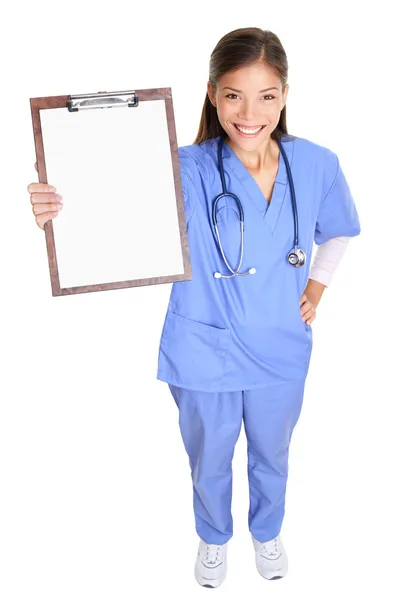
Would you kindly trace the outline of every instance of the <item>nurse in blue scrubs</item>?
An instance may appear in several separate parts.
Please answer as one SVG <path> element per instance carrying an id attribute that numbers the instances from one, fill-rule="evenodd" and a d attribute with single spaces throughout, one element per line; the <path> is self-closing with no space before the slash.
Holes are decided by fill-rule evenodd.
<path id="1" fill-rule="evenodd" d="M 337 156 L 330 150 L 306 139 L 288 134 L 286 116 L 288 66 L 285 52 L 276 34 L 255 28 L 232 31 L 221 39 L 211 55 L 208 87 L 197 137 L 193 145 L 179 148 L 179 155 L 193 280 L 174 284 L 160 342 L 158 379 L 167 382 L 179 410 L 179 422 L 190 465 L 193 484 L 195 522 L 200 541 L 195 570 L 196 578 L 201 585 L 218 587 L 226 576 L 227 544 L 233 533 L 231 509 L 232 483 L 232 459 L 243 421 L 248 443 L 248 472 L 250 499 L 248 522 L 255 550 L 257 569 L 267 580 L 282 577 L 287 571 L 287 557 L 280 535 L 284 514 L 290 440 L 301 410 L 312 345 L 312 322 L 325 285 L 308 277 L 313 246 L 339 236 L 355 236 L 361 233 L 358 214 Z M 222 191 L 218 160 L 218 144 L 222 144 L 222 159 L 227 191 L 237 195 L 242 203 L 245 221 L 242 272 L 256 269 L 253 275 L 215 278 L 215 273 L 230 274 L 221 251 L 212 218 L 213 201 Z M 233 199 L 225 198 L 218 204 L 218 229 L 225 257 L 234 270 L 240 260 L 241 242 L 240 226 Z M 288 253 L 293 249 L 294 219 L 287 169 L 277 141 L 282 144 L 291 169 L 297 201 L 299 246 L 306 254 L 305 266 L 297 268 L 288 262 Z"/>

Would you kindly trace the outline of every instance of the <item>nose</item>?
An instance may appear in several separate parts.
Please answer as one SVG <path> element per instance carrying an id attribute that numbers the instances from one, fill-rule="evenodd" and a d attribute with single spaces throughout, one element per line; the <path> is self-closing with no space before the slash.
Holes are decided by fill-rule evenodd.
<path id="1" fill-rule="evenodd" d="M 243 120 L 244 121 L 253 121 L 254 119 L 255 112 L 251 102 L 243 103 L 241 107 L 240 114 L 238 114 L 238 118 Z"/>

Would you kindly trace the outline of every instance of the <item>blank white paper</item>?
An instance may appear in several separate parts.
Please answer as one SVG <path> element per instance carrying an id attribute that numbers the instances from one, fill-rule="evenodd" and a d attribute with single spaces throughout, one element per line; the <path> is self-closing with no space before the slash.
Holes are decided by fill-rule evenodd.
<path id="1" fill-rule="evenodd" d="M 53 221 L 54 236 L 61 288 L 183 274 L 184 270 L 170 146 L 168 134 L 165 102 L 161 100 L 139 102 L 139 106 L 130 108 L 92 109 L 70 113 L 67 108 L 40 110 L 48 182 L 62 195 L 64 207 Z"/>

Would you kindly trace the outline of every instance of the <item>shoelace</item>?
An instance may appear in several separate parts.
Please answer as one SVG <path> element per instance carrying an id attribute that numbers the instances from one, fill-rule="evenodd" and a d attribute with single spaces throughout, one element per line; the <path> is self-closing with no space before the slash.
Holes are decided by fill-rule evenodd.
<path id="1" fill-rule="evenodd" d="M 220 558 L 221 547 L 218 545 L 207 545 L 206 548 L 206 556 L 205 558 L 206 562 L 210 563 L 211 564 L 215 564 Z"/>
<path id="2" fill-rule="evenodd" d="M 278 544 L 278 537 L 277 537 L 272 540 L 264 543 L 262 545 L 263 549 L 268 556 L 273 556 L 277 555 L 279 551 Z"/>

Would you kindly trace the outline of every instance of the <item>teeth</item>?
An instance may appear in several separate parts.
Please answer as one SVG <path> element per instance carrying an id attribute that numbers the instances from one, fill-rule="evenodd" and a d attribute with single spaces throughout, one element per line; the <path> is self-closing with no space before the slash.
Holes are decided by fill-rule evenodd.
<path id="1" fill-rule="evenodd" d="M 242 132 L 248 134 L 254 134 L 256 133 L 262 129 L 262 126 L 258 127 L 260 128 L 252 129 L 246 129 L 237 125 L 235 126 Z"/>

